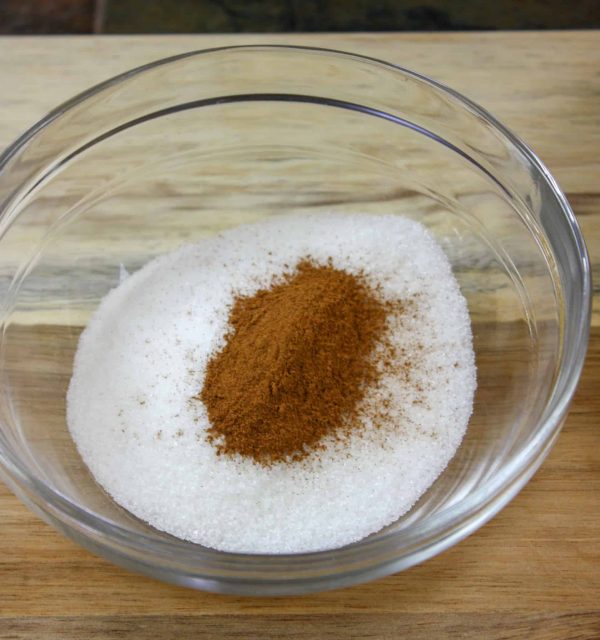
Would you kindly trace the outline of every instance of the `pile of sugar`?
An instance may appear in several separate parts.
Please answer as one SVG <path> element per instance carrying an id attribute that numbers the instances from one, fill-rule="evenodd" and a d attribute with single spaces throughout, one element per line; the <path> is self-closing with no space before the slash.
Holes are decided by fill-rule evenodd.
<path id="1" fill-rule="evenodd" d="M 410 508 L 444 469 L 462 440 L 471 412 L 475 387 L 475 367 L 468 310 L 445 255 L 422 225 L 399 216 L 333 215 L 280 217 L 254 225 L 242 226 L 151 261 L 105 296 L 80 339 L 67 399 L 67 419 L 73 439 L 94 477 L 119 504 L 160 530 L 220 550 L 255 553 L 303 552 L 339 547 L 358 540 L 390 524 Z M 334 267 L 366 276 L 385 298 L 409 301 L 407 312 L 390 319 L 391 339 L 399 353 L 398 375 L 386 375 L 367 400 L 362 427 L 343 443 L 335 442 L 299 463 L 262 466 L 242 457 L 220 456 L 205 437 L 207 414 L 201 402 L 192 399 L 202 387 L 205 367 L 211 355 L 223 346 L 229 310 L 236 295 L 251 295 L 309 255 L 316 264 L 331 260 Z M 370 428 L 371 412 L 385 398 L 386 425 Z"/>

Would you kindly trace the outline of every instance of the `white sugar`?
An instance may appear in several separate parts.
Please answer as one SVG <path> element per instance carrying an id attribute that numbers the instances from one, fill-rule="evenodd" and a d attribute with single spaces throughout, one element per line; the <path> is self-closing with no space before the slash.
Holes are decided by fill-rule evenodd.
<path id="1" fill-rule="evenodd" d="M 469 312 L 443 252 L 422 225 L 397 216 L 332 215 L 281 217 L 255 225 L 243 226 L 153 260 L 105 296 L 80 339 L 67 400 L 67 422 L 78 449 L 96 479 L 118 503 L 151 525 L 181 538 L 226 551 L 265 553 L 303 552 L 345 546 L 383 528 L 408 511 L 444 469 L 460 444 L 471 413 L 476 382 Z M 390 319 L 393 342 L 412 364 L 410 375 L 390 375 L 368 396 L 363 417 L 364 427 L 343 444 L 330 442 L 325 450 L 298 463 L 263 467 L 247 459 L 219 456 L 205 438 L 208 416 L 201 402 L 191 399 L 202 387 L 205 366 L 211 354 L 222 346 L 234 295 L 255 293 L 309 255 L 318 264 L 331 258 L 334 266 L 355 273 L 361 272 L 389 298 L 408 301 L 406 314 Z M 390 400 L 383 427 L 367 428 L 383 396 Z"/>

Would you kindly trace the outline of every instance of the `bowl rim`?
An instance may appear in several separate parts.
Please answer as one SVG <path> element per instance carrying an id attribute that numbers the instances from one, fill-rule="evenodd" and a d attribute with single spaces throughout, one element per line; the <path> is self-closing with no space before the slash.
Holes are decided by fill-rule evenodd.
<path id="1" fill-rule="evenodd" d="M 203 578 L 199 572 L 178 578 L 170 573 L 159 575 L 163 579 L 216 591 L 255 593 L 250 587 L 272 584 L 272 593 L 293 593 L 316 590 L 300 586 L 308 581 L 319 589 L 354 584 L 409 567 L 430 557 L 468 535 L 496 514 L 524 485 L 538 468 L 556 439 L 582 371 L 590 331 L 592 290 L 589 257 L 577 220 L 564 194 L 547 168 L 532 150 L 485 109 L 453 89 L 424 75 L 374 57 L 321 47 L 274 44 L 248 44 L 194 50 L 150 62 L 107 79 L 63 102 L 21 135 L 0 156 L 0 170 L 37 134 L 63 114 L 103 91 L 148 71 L 189 58 L 237 50 L 277 50 L 321 53 L 350 60 L 367 61 L 414 79 L 453 97 L 461 106 L 486 121 L 522 154 L 548 186 L 562 213 L 562 222 L 568 229 L 580 264 L 582 312 L 572 321 L 577 323 L 574 330 L 579 338 L 575 349 L 564 355 L 561 368 L 566 367 L 570 375 L 555 379 L 550 398 L 539 421 L 540 428 L 518 455 L 508 462 L 505 468 L 471 495 L 428 521 L 429 538 L 419 537 L 419 522 L 402 531 L 404 541 L 411 541 L 407 530 L 413 529 L 414 549 L 400 557 L 378 555 L 381 544 L 399 534 L 393 532 L 337 549 L 295 554 L 244 554 L 225 552 L 187 543 L 196 549 L 195 557 L 208 556 L 215 560 L 214 570 Z M 115 542 L 120 550 L 116 561 L 126 565 L 129 552 L 152 553 L 154 560 L 168 558 L 180 562 L 182 540 L 157 539 L 142 533 L 135 533 L 111 520 L 89 511 L 30 473 L 17 457 L 0 448 L 0 468 L 14 489 L 56 526 L 59 522 L 86 547 L 86 540 L 72 534 L 82 529 L 91 538 L 101 539 L 107 549 Z M 277 566 L 304 568 L 318 563 L 321 568 L 323 560 L 331 571 L 319 577 L 280 576 L 276 574 Z M 266 561 L 272 563 L 274 574 L 267 578 L 229 575 L 233 567 L 239 572 L 241 561 L 253 572 Z M 358 566 L 346 563 L 359 547 L 374 552 L 378 559 L 371 564 Z M 158 573 L 141 562 L 134 561 L 133 568 L 154 575 Z M 0 219 L 7 213 L 3 209 Z"/>

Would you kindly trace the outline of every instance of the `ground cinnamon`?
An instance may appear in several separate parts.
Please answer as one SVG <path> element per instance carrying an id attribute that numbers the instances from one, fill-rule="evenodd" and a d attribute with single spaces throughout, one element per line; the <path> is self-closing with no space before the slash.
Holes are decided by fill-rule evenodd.
<path id="1" fill-rule="evenodd" d="M 270 288 L 235 300 L 229 317 L 231 328 L 224 347 L 208 363 L 204 384 L 199 396 L 207 408 L 210 423 L 208 438 L 220 453 L 247 456 L 262 464 L 301 459 L 319 446 L 326 435 L 339 435 L 352 426 L 366 389 L 378 378 L 378 368 L 372 353 L 386 329 L 386 307 L 364 279 L 328 265 L 317 265 L 309 260 L 302 260 L 290 275 Z"/>

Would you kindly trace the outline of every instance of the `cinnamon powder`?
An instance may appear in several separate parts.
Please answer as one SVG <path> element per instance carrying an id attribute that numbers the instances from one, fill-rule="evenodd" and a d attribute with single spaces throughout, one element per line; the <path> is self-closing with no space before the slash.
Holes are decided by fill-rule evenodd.
<path id="1" fill-rule="evenodd" d="M 260 290 L 252 296 L 235 298 L 230 314 L 230 328 L 224 348 L 208 362 L 203 388 L 198 396 L 206 406 L 210 423 L 207 436 L 221 454 L 240 454 L 263 464 L 301 459 L 320 446 L 324 437 L 341 435 L 355 424 L 360 403 L 367 389 L 376 382 L 379 374 L 373 350 L 386 332 L 386 306 L 362 278 L 328 265 L 317 265 L 309 260 L 302 260 L 293 273 L 269 289 Z"/>

